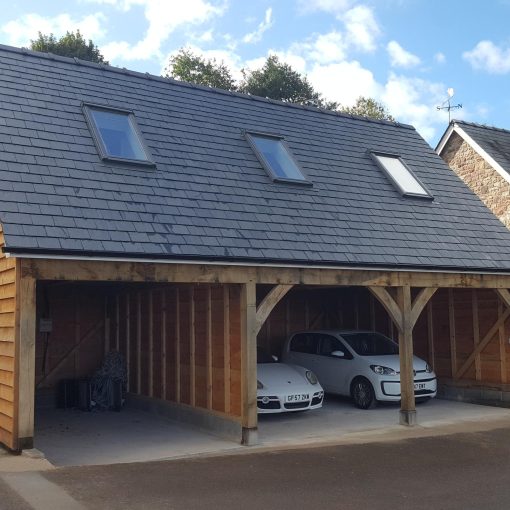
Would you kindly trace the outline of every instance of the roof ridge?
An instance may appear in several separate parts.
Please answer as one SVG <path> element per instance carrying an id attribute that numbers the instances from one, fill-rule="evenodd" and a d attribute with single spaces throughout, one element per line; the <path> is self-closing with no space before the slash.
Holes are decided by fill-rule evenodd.
<path id="1" fill-rule="evenodd" d="M 501 131 L 510 134 L 510 129 L 500 128 L 495 126 L 491 126 L 486 124 L 483 124 L 461 120 L 455 120 L 455 119 L 450 122 L 453 124 L 462 124 L 477 127 L 486 129 L 490 130 Z"/>
<path id="2" fill-rule="evenodd" d="M 205 86 L 165 77 L 118 67 L 110 65 L 97 63 L 80 59 L 76 57 L 66 57 L 47 52 L 41 52 L 23 48 L 0 44 L 0 51 L 23 54 L 43 59 L 60 61 L 65 63 L 94 68 L 141 78 L 162 82 L 171 83 L 177 86 L 192 88 L 208 92 L 238 97 L 243 99 L 275 104 L 277 105 L 300 109 L 357 120 L 364 122 L 374 123 L 393 126 L 408 129 L 415 130 L 415 127 L 409 124 L 394 121 L 374 119 L 366 117 L 334 111 L 308 105 L 304 105 L 277 100 L 218 88 Z"/>

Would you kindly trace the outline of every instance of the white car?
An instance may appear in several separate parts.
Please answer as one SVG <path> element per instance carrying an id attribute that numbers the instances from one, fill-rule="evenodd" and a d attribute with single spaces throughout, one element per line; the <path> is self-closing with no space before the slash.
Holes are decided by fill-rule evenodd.
<path id="1" fill-rule="evenodd" d="M 371 408 L 379 401 L 399 402 L 401 397 L 400 380 L 400 368 L 398 344 L 382 334 L 371 331 L 351 331 L 334 330 L 330 331 L 307 331 L 295 333 L 288 339 L 283 352 L 283 362 L 297 364 L 312 370 L 317 376 L 326 392 L 352 397 L 356 406 L 363 409 Z M 415 397 L 418 401 L 436 397 L 437 385 L 436 375 L 428 364 L 423 360 L 415 356 L 413 361 Z"/>
<path id="2" fill-rule="evenodd" d="M 277 358 L 270 356 L 258 348 L 257 353 L 257 405 L 259 414 L 272 413 L 278 413 L 311 409 L 317 409 L 322 407 L 324 392 L 314 373 L 306 368 L 277 362 Z"/>

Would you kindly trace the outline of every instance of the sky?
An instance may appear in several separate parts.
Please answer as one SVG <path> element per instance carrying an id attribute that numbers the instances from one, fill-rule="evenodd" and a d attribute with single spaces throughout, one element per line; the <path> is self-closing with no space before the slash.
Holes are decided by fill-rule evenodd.
<path id="1" fill-rule="evenodd" d="M 164 74 L 170 57 L 184 46 L 208 58 L 214 58 L 227 64 L 238 79 L 243 68 L 253 70 L 259 68 L 270 54 L 275 54 L 309 79 L 313 86 L 328 99 L 348 106 L 353 104 L 358 96 L 369 96 L 384 104 L 397 121 L 414 125 L 420 134 L 434 147 L 448 124 L 448 112 L 436 109 L 448 100 L 447 89 L 454 88 L 451 105 L 462 104 L 462 108 L 451 112 L 454 118 L 510 129 L 510 0 L 150 0 L 0 0 L 0 43 L 20 47 L 28 47 L 39 31 L 59 35 L 79 29 L 85 37 L 93 40 L 110 64 L 153 74 Z"/>

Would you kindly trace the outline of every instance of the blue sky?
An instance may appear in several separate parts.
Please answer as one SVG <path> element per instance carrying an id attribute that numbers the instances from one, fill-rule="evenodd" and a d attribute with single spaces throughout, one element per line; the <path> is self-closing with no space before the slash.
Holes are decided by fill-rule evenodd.
<path id="1" fill-rule="evenodd" d="M 143 0 L 9 1 L 3 0 L 0 18 L 0 43 L 26 47 L 39 31 L 59 35 L 78 28 L 98 45 L 111 64 L 156 74 L 163 73 L 170 56 L 183 46 L 191 47 L 195 52 L 225 61 L 238 77 L 242 68 L 257 69 L 272 52 L 304 74 L 325 97 L 349 105 L 360 95 L 370 96 L 385 104 L 397 120 L 414 125 L 426 140 L 434 146 L 447 125 L 447 113 L 437 111 L 436 106 L 446 100 L 449 86 L 456 91 L 451 103 L 463 103 L 463 109 L 453 113 L 453 117 L 510 129 L 510 0 L 251 0 Z"/>

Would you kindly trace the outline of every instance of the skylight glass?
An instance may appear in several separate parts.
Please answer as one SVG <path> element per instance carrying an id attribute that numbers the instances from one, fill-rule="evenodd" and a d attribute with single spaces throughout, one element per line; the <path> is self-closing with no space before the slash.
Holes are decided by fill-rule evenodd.
<path id="1" fill-rule="evenodd" d="M 148 152 L 143 143 L 132 113 L 118 110 L 113 110 L 92 106 L 86 106 L 85 110 L 97 144 L 103 159 L 108 159 L 147 164 L 153 164 L 149 157 Z"/>
<path id="2" fill-rule="evenodd" d="M 372 153 L 373 157 L 378 164 L 386 173 L 390 179 L 396 186 L 403 195 L 432 198 L 430 194 L 418 180 L 409 168 L 404 163 L 400 157 L 395 155 L 390 155 L 378 153 Z"/>
<path id="3" fill-rule="evenodd" d="M 284 143 L 282 138 L 269 135 L 247 133 L 247 137 L 257 156 L 266 170 L 275 181 L 282 181 L 307 183 L 309 184 L 290 152 Z"/>

